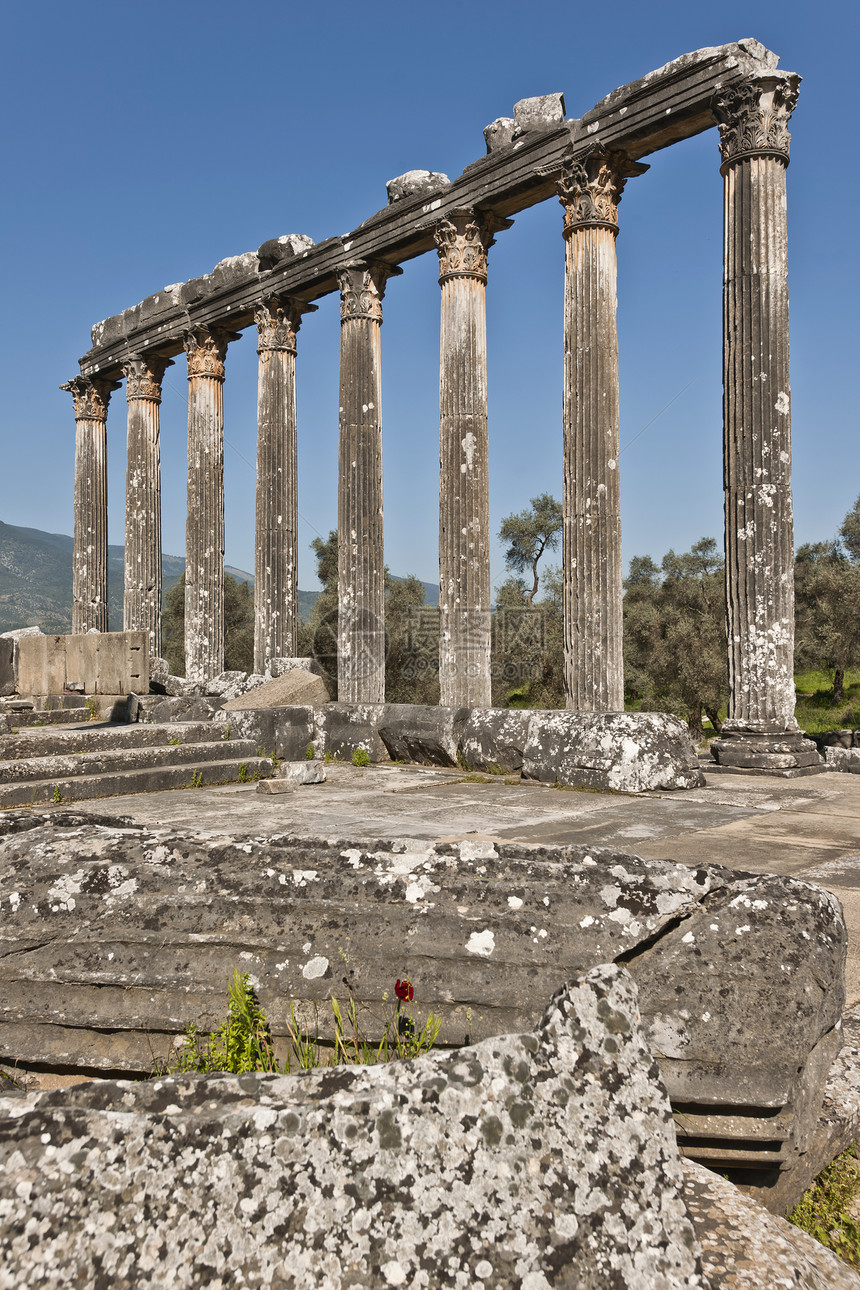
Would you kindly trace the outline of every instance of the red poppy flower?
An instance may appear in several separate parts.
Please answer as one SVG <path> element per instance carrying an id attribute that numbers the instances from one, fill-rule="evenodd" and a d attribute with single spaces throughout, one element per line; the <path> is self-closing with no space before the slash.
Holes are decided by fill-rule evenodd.
<path id="1" fill-rule="evenodd" d="M 395 994 L 400 1001 L 411 1002 L 414 996 L 414 988 L 408 980 L 403 980 L 397 979 L 395 986 Z"/>

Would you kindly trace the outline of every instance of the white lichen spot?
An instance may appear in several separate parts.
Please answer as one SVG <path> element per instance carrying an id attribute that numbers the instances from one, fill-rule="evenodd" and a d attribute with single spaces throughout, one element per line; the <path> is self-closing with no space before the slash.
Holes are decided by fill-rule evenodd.
<path id="1" fill-rule="evenodd" d="M 740 935 L 750 931 L 751 929 L 749 924 L 736 927 L 735 932 L 736 935 Z"/>
<path id="2" fill-rule="evenodd" d="M 407 1276 L 405 1269 L 399 1262 L 392 1260 L 382 1265 L 380 1270 L 387 1284 L 393 1286 L 401 1286 L 405 1284 Z"/>
<path id="3" fill-rule="evenodd" d="M 691 932 L 687 932 L 682 938 L 682 943 L 687 944 L 694 944 L 696 939 L 694 934 Z"/>
<path id="4" fill-rule="evenodd" d="M 518 909 L 522 907 L 524 902 L 521 898 L 514 896 L 509 896 L 506 901 L 510 909 Z"/>
<path id="5" fill-rule="evenodd" d="M 315 956 L 306 964 L 302 970 L 303 977 L 308 980 L 318 979 L 324 976 L 329 967 L 329 960 L 323 956 Z"/>
<path id="6" fill-rule="evenodd" d="M 318 876 L 318 871 L 314 870 L 302 871 L 304 870 L 293 870 L 292 877 L 293 884 L 299 887 L 304 887 L 309 882 L 315 881 Z"/>
<path id="7" fill-rule="evenodd" d="M 780 391 L 775 403 L 775 409 L 779 415 L 787 415 L 790 410 L 790 401 L 788 393 L 784 391 Z"/>
<path id="8" fill-rule="evenodd" d="M 589 927 L 595 924 L 595 919 L 592 915 L 587 915 L 579 921 L 579 926 L 584 929 Z"/>
<path id="9" fill-rule="evenodd" d="M 494 934 L 489 928 L 481 932 L 473 932 L 470 936 L 465 948 L 467 952 L 484 957 L 489 957 L 493 952 L 495 948 L 495 943 Z"/>
<path id="10" fill-rule="evenodd" d="M 16 911 L 21 901 L 21 895 L 17 892 L 12 892 L 9 897 L 9 903 L 13 911 Z"/>

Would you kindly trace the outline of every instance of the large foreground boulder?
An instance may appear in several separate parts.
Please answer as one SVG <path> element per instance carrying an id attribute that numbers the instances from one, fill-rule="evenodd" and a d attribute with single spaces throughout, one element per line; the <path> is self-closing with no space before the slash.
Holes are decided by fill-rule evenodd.
<path id="1" fill-rule="evenodd" d="M 625 970 L 605 965 L 557 991 L 534 1032 L 490 1038 L 465 1049 L 382 1066 L 327 1069 L 294 1076 L 212 1076 L 82 1085 L 61 1092 L 0 1099 L 0 1286 L 79 1284 L 126 1290 L 143 1285 L 289 1287 L 299 1290 L 345 1290 L 349 1287 L 461 1287 L 465 1290 L 587 1286 L 599 1290 L 693 1290 L 707 1285 L 700 1276 L 697 1240 L 680 1195 L 682 1176 L 668 1101 L 638 1022 L 635 986 Z"/>
<path id="2" fill-rule="evenodd" d="M 91 1072 L 149 1071 L 191 1021 L 210 1031 L 222 1017 L 227 982 L 236 968 L 249 973 L 283 1051 L 291 999 L 301 1020 L 331 1036 L 331 996 L 345 1000 L 350 989 L 365 1006 L 366 1028 L 381 1030 L 384 999 L 399 976 L 413 979 L 421 1007 L 442 1018 L 441 1042 L 452 1044 L 530 1028 L 559 980 L 609 960 L 625 964 L 639 984 L 644 1027 L 676 1110 L 684 1151 L 719 1168 L 737 1165 L 773 1171 L 805 1152 L 821 1106 L 825 1078 L 841 1042 L 846 934 L 839 901 L 821 889 L 790 879 L 642 859 L 612 850 L 467 841 L 451 844 L 411 841 L 368 844 L 282 837 L 237 841 L 191 837 L 61 812 L 47 819 L 10 811 L 0 819 L 0 1061 Z"/>

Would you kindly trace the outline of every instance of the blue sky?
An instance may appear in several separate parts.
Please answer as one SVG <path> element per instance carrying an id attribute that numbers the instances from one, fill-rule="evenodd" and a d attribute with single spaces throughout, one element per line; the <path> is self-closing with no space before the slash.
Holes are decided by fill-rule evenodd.
<path id="1" fill-rule="evenodd" d="M 853 55 L 860 32 L 855 4 L 666 3 L 577 6 L 547 0 L 529 10 L 521 3 L 405 5 L 384 3 L 307 5 L 187 0 L 185 4 L 50 3 L 7 7 L 2 95 L 5 122 L 2 291 L 3 437 L 0 520 L 71 533 L 74 422 L 71 398 L 56 387 L 77 372 L 92 323 L 282 233 L 305 232 L 316 240 L 348 231 L 386 203 L 385 181 L 413 167 L 455 175 L 484 152 L 483 127 L 523 97 L 562 90 L 569 117 L 580 116 L 608 92 L 690 50 L 754 35 L 804 78 L 795 117 L 788 179 L 796 541 L 831 537 L 860 491 L 858 440 L 858 206 Z M 626 185 L 618 240 L 622 439 L 621 480 L 624 557 L 686 549 L 703 534 L 721 538 L 721 182 L 716 130 L 650 157 L 651 171 Z M 544 489 L 561 496 L 562 211 L 553 200 L 520 215 L 491 252 L 488 309 L 492 529 Z M 382 337 L 386 560 L 393 572 L 437 579 L 439 265 L 427 254 L 388 285 Z M 298 382 L 301 587 L 316 587 L 310 540 L 336 526 L 338 307 L 333 294 L 304 322 L 299 338 Z M 227 562 L 253 570 L 256 337 L 247 331 L 228 353 L 225 393 Z M 184 552 L 186 380 L 180 361 L 167 373 L 162 411 L 164 550 Z M 125 396 L 115 393 L 108 422 L 110 541 L 123 542 Z M 495 545 L 493 582 L 504 577 L 502 553 Z"/>

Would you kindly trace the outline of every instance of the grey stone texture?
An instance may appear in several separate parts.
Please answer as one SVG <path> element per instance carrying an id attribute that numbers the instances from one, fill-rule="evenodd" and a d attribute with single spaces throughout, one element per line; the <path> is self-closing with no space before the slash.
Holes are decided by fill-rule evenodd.
<path id="1" fill-rule="evenodd" d="M 267 671 L 268 679 L 274 679 L 283 675 L 292 670 L 299 668 L 312 673 L 323 675 L 323 670 L 317 660 L 311 657 L 277 657 L 270 659 Z"/>
<path id="2" fill-rule="evenodd" d="M 186 332 L 184 343 L 188 360 L 188 465 L 186 531 L 185 638 L 186 675 L 189 680 L 200 683 L 222 672 L 224 664 L 224 440 L 223 397 L 224 363 L 228 344 L 238 334 L 221 328 L 195 327 Z"/>
<path id="3" fill-rule="evenodd" d="M 232 700 L 252 691 L 267 683 L 268 679 L 264 674 L 251 673 L 236 670 L 222 672 L 219 676 L 212 678 L 206 682 L 204 687 L 206 695 L 220 698 L 224 700 Z"/>
<path id="4" fill-rule="evenodd" d="M 60 387 L 73 395 L 76 423 L 74 497 L 73 577 L 72 633 L 84 633 L 93 628 L 101 632 L 108 631 L 107 549 L 108 545 L 106 417 L 110 396 L 120 383 L 110 378 L 77 376 Z"/>
<path id="5" fill-rule="evenodd" d="M 553 93 L 524 99 L 514 104 L 514 120 L 517 133 L 557 126 L 563 122 L 565 113 L 564 97 L 562 93 Z"/>
<path id="6" fill-rule="evenodd" d="M 514 139 L 515 127 L 514 118 L 502 117 L 496 119 L 487 125 L 483 131 L 486 143 L 487 153 L 489 154 L 511 145 Z"/>
<path id="7" fill-rule="evenodd" d="M 128 411 L 123 625 L 125 630 L 144 630 L 148 634 L 150 654 L 160 656 L 162 652 L 162 616 L 160 410 L 162 378 L 167 367 L 172 365 L 172 360 L 150 355 L 135 355 L 124 366 Z"/>
<path id="8" fill-rule="evenodd" d="M 315 709 L 309 705 L 287 706 L 276 707 L 242 708 L 216 712 L 214 719 L 216 724 L 222 722 L 227 724 L 231 736 L 254 739 L 257 745 L 272 753 L 280 760 L 295 761 L 305 758 L 309 747 L 313 748 L 315 735 Z"/>
<path id="9" fill-rule="evenodd" d="M 284 262 L 307 254 L 315 245 L 313 239 L 303 234 L 287 234 L 266 241 L 258 248 L 257 255 L 259 270 L 266 271 L 273 269 Z"/>
<path id="10" fill-rule="evenodd" d="M 724 428 L 726 547 L 730 696 L 728 718 L 711 752 L 721 765 L 786 769 L 818 764 L 816 749 L 800 734 L 794 715 L 794 556 L 791 475 L 786 179 L 789 145 L 788 121 L 797 99 L 799 78 L 789 73 L 767 70 L 714 94 L 713 111 L 719 124 L 724 182 Z"/>
<path id="11" fill-rule="evenodd" d="M 683 1198 L 701 1248 L 701 1266 L 705 1285 L 715 1290 L 839 1290 L 860 1290 L 860 1276 L 838 1257 L 804 1232 L 745 1196 L 728 1179 L 688 1159 L 683 1165 L 684 1177 Z"/>
<path id="12" fill-rule="evenodd" d="M 340 409 L 338 496 L 339 617 L 338 626 L 338 694 L 341 702 L 374 703 L 384 701 L 385 660 L 381 384 L 381 342 L 382 302 L 388 277 L 403 271 L 393 266 L 373 261 L 351 261 L 338 272 L 341 300 Z"/>
<path id="13" fill-rule="evenodd" d="M 450 180 L 445 174 L 423 170 L 411 170 L 387 182 L 386 186 L 389 205 L 402 200 L 419 196 L 432 197 L 450 187 Z"/>
<path id="14" fill-rule="evenodd" d="M 383 704 L 359 704 L 331 703 L 315 709 L 313 741 L 319 755 L 326 754 L 341 760 L 349 760 L 354 752 L 360 750 L 366 752 L 372 761 L 388 760 L 388 754 L 385 743 L 380 736 L 379 728 L 385 708 Z"/>
<path id="15" fill-rule="evenodd" d="M 287 296 L 273 296 L 261 302 L 255 314 L 259 341 L 257 472 L 256 508 L 254 668 L 259 673 L 267 672 L 272 658 L 296 656 L 298 619 L 298 549 L 296 379 L 296 337 L 303 312 L 317 308 Z"/>
<path id="16" fill-rule="evenodd" d="M 145 693 L 149 691 L 148 631 L 137 631 L 52 636 L 41 634 L 24 637 L 17 642 L 17 688 L 20 693 L 32 695 L 62 695 L 72 686 L 82 686 L 82 692 L 91 695 L 124 695 L 131 691 Z"/>
<path id="17" fill-rule="evenodd" d="M 178 1077 L 139 1084 L 113 1082 L 0 1100 L 4 1124 L 0 1217 L 5 1266 L 0 1285 L 31 1283 L 35 1276 L 80 1283 L 104 1276 L 118 1290 L 144 1284 L 317 1287 L 392 1286 L 511 1287 L 588 1286 L 635 1290 L 693 1290 L 707 1285 L 700 1274 L 698 1244 L 681 1197 L 682 1176 L 667 1099 L 638 1021 L 636 989 L 625 970 L 602 965 L 557 990 L 534 1031 L 487 1039 L 465 1050 L 433 1053 L 410 1062 L 312 1072 L 299 1076 Z"/>
<path id="18" fill-rule="evenodd" d="M 622 575 L 619 464 L 620 443 L 618 373 L 616 236 L 618 231 L 617 209 L 627 178 L 646 169 L 597 143 L 566 166 L 557 190 L 564 210 L 565 276 L 563 430 L 564 437 L 563 518 L 563 576 L 566 707 L 575 711 L 603 712 L 624 710 Z"/>
<path id="19" fill-rule="evenodd" d="M 440 702 L 444 707 L 491 705 L 490 659 L 491 639 L 491 614 L 486 312 L 487 255 L 496 230 L 511 223 L 464 209 L 453 211 L 435 226 L 435 239 L 439 255 L 441 295 L 440 378 L 439 584 L 440 632 Z"/>
<path id="20" fill-rule="evenodd" d="M 281 676 L 258 685 L 250 691 L 229 699 L 221 705 L 226 713 L 247 709 L 304 705 L 316 705 L 328 703 L 330 697 L 324 681 L 318 674 L 295 668 Z"/>
<path id="21" fill-rule="evenodd" d="M 61 811 L 46 821 L 22 811 L 0 816 L 0 892 L 5 916 L 0 932 L 0 1061 L 92 1071 L 147 1071 L 191 1021 L 212 1030 L 222 1012 L 225 986 L 237 966 L 249 973 L 268 1013 L 277 1048 L 284 1051 L 287 1000 L 295 1000 L 298 1014 L 330 1037 L 329 995 L 343 1000 L 349 987 L 366 1007 L 367 1030 L 381 1029 L 384 1001 L 397 977 L 413 979 L 421 1006 L 442 1018 L 441 1043 L 457 1044 L 535 1025 L 537 1002 L 571 974 L 608 961 L 623 962 L 639 985 L 642 1023 L 678 1117 L 681 1148 L 697 1159 L 769 1170 L 794 1165 L 810 1146 L 827 1075 L 841 1041 L 846 935 L 839 902 L 827 892 L 793 880 L 641 859 L 623 852 L 581 847 L 548 848 L 471 839 L 456 843 L 405 841 L 354 842 L 280 836 L 236 842 L 114 823 L 113 827 Z"/>
<path id="22" fill-rule="evenodd" d="M 624 792 L 639 793 L 663 788 L 688 789 L 700 786 L 704 783 L 695 748 L 684 723 L 667 713 L 594 713 L 536 709 L 531 715 L 522 768 L 523 777 L 564 785 L 606 788 Z"/>
<path id="23" fill-rule="evenodd" d="M 458 751 L 462 760 L 471 770 L 495 772 L 499 770 L 515 774 L 521 774 L 529 741 L 529 732 L 534 714 L 529 710 L 475 708 L 470 711 L 465 725 L 460 735 Z"/>
<path id="24" fill-rule="evenodd" d="M 323 762 L 315 759 L 283 762 L 277 770 L 273 778 L 274 781 L 286 781 L 293 786 L 311 785 L 326 782 L 326 770 Z"/>
<path id="25" fill-rule="evenodd" d="M 854 774 L 860 774 L 860 747 L 827 746 L 825 750 L 825 759 L 828 770 Z"/>
<path id="26" fill-rule="evenodd" d="M 469 713 L 468 708 L 424 705 L 393 705 L 386 705 L 382 712 L 379 734 L 392 760 L 442 766 L 456 766 L 461 739 Z"/>

